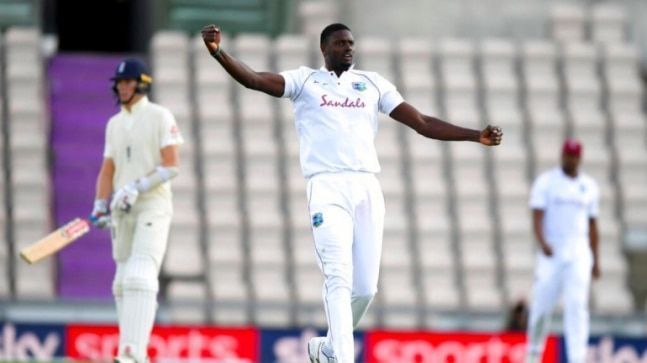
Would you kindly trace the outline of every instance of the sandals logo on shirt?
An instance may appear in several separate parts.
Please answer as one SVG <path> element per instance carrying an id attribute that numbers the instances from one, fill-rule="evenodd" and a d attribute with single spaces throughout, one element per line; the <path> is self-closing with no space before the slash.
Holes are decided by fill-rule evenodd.
<path id="1" fill-rule="evenodd" d="M 365 91 L 366 89 L 366 83 L 364 82 L 352 82 L 352 88 L 358 91 Z"/>
<path id="2" fill-rule="evenodd" d="M 343 101 L 337 100 L 329 99 L 327 94 L 323 94 L 321 97 L 320 107 L 328 107 L 351 108 L 364 108 L 366 105 L 364 101 L 359 97 L 354 101 L 347 97 Z"/>
<path id="3" fill-rule="evenodd" d="M 316 212 L 312 217 L 312 224 L 314 227 L 318 227 L 322 225 L 324 221 L 323 216 L 324 215 L 320 212 Z"/>

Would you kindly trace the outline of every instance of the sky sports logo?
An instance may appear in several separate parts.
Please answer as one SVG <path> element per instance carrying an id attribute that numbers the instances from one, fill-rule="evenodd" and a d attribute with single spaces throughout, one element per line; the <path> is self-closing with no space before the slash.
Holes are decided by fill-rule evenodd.
<path id="1" fill-rule="evenodd" d="M 525 336 L 521 334 L 454 333 L 395 333 L 378 331 L 367 335 L 367 363 L 443 363 L 447 362 L 462 363 L 523 363 L 525 356 Z M 552 337 L 547 341 L 545 358 L 554 357 L 550 359 L 544 359 L 542 363 L 554 363 L 558 355 L 558 338 Z"/>
<path id="2" fill-rule="evenodd" d="M 224 328 L 201 326 L 161 326 L 155 326 L 151 335 L 148 348 L 148 354 L 154 362 L 189 361 L 193 362 L 254 363 L 258 361 L 258 330 L 251 328 Z M 77 359 L 86 360 L 101 360 L 113 358 L 117 351 L 119 341 L 118 327 L 110 325 L 69 325 L 66 330 L 66 356 Z"/>
<path id="3" fill-rule="evenodd" d="M 4 323 L 0 332 L 0 361 L 47 361 L 64 356 L 64 327 L 60 325 L 28 324 L 16 324 Z"/>
<path id="4" fill-rule="evenodd" d="M 261 330 L 250 328 L 221 328 L 194 326 L 156 326 L 149 351 L 154 357 L 153 362 L 226 362 L 249 363 L 256 362 L 287 363 L 302 362 L 304 355 L 302 348 L 309 337 L 315 335 L 313 331 Z M 522 363 L 525 349 L 525 338 L 523 334 L 430 333 L 375 331 L 357 335 L 356 347 L 360 356 L 358 361 L 370 363 Z M 88 359 L 110 359 L 115 352 L 118 339 L 115 326 L 39 324 L 21 324 L 3 323 L 0 329 L 0 362 L 35 361 L 50 361 L 63 358 Z M 647 338 L 603 337 L 591 338 L 586 363 L 647 363 Z M 549 341 L 548 352 L 543 363 L 566 362 L 563 352 L 563 339 L 553 338 Z"/>
<path id="5" fill-rule="evenodd" d="M 523 363 L 525 359 L 525 351 L 526 347 L 524 334 L 436 333 L 388 332 L 378 331 L 366 334 L 366 363 Z M 586 363 L 647 363 L 647 340 L 643 338 L 623 338 L 603 337 L 592 339 L 588 349 Z M 542 363 L 567 363 L 563 349 L 563 340 L 553 336 L 548 339 Z"/>
<path id="6" fill-rule="evenodd" d="M 589 344 L 586 363 L 647 363 L 647 341 L 645 338 L 641 339 L 637 338 L 616 338 L 606 336 L 599 338 L 594 338 Z M 562 355 L 562 361 L 566 362 L 564 354 Z"/>

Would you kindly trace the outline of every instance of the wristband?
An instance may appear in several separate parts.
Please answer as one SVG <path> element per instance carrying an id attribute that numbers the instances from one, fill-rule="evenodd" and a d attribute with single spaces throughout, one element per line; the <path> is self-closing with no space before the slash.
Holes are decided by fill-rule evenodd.
<path id="1" fill-rule="evenodd" d="M 108 207 L 107 200 L 103 199 L 96 199 L 94 202 L 94 210 L 97 211 L 103 211 L 108 209 Z"/>
<path id="2" fill-rule="evenodd" d="M 145 193 L 151 189 L 156 187 L 172 179 L 177 176 L 179 172 L 177 167 L 170 167 L 158 166 L 153 172 L 148 175 L 141 177 L 134 182 L 134 187 L 141 193 Z"/>
<path id="3" fill-rule="evenodd" d="M 219 45 L 216 51 L 210 52 L 211 56 L 215 59 L 218 59 L 218 57 L 221 53 L 222 49 Z"/>
<path id="4" fill-rule="evenodd" d="M 137 190 L 138 192 L 143 193 L 147 192 L 151 187 L 151 183 L 150 179 L 146 176 L 143 176 L 135 181 L 134 186 Z"/>

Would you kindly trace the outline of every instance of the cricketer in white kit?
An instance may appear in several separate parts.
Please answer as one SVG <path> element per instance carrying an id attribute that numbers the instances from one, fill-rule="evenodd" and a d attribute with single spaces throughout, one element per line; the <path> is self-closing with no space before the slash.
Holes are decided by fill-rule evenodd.
<path id="1" fill-rule="evenodd" d="M 585 363 L 589 331 L 588 299 L 591 277 L 599 277 L 597 216 L 599 209 L 599 192 L 597 184 L 592 178 L 578 170 L 581 158 L 582 145 L 574 139 L 567 139 L 562 147 L 562 165 L 540 175 L 532 186 L 529 204 L 533 212 L 533 225 L 536 239 L 540 248 L 538 252 L 534 286 L 528 325 L 528 346 L 527 363 L 535 363 L 541 360 L 552 311 L 561 293 L 564 295 L 564 327 L 568 363 Z"/>
<path id="2" fill-rule="evenodd" d="M 119 324 L 119 347 L 116 362 L 130 362 L 143 363 L 147 361 L 147 347 L 157 308 L 158 278 L 160 268 L 166 249 L 168 234 L 173 211 L 170 180 L 178 174 L 178 149 L 183 140 L 172 113 L 167 109 L 149 101 L 146 95 L 152 81 L 143 63 L 135 59 L 127 59 L 120 63 L 113 78 L 114 84 L 113 89 L 121 105 L 121 111 L 110 119 L 106 128 L 104 159 L 98 178 L 95 205 L 89 219 L 97 226 L 101 228 L 111 228 L 113 252 L 116 268 L 112 289 L 116 304 Z M 108 208 L 108 200 L 113 190 L 112 200 Z"/>
<path id="3" fill-rule="evenodd" d="M 348 26 L 338 23 L 327 26 L 321 34 L 320 45 L 325 64 L 320 70 L 306 67 L 280 73 L 255 72 L 222 49 L 220 29 L 214 25 L 205 26 L 202 31 L 203 40 L 210 53 L 235 80 L 247 87 L 277 97 L 287 97 L 293 102 L 300 145 L 300 160 L 302 171 L 307 181 L 307 196 L 317 260 L 324 277 L 323 297 L 328 325 L 327 337 L 312 338 L 307 346 L 311 362 L 354 362 L 353 330 L 366 311 L 377 290 L 385 209 L 381 188 L 375 176 L 380 170 L 374 143 L 375 136 L 378 129 L 378 111 L 387 114 L 427 137 L 443 140 L 462 140 L 478 142 L 487 145 L 498 145 L 501 141 L 502 133 L 499 127 L 488 126 L 482 131 L 462 128 L 422 114 L 406 102 L 392 84 L 376 73 L 357 70 L 353 66 L 353 37 Z"/>

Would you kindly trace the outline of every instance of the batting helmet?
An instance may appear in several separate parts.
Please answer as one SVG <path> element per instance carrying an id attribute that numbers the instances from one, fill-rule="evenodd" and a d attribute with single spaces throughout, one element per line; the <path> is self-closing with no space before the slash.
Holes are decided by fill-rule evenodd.
<path id="1" fill-rule="evenodd" d="M 114 76 L 110 78 L 114 83 L 113 86 L 113 91 L 117 92 L 116 88 L 116 84 L 119 80 L 128 79 L 133 79 L 137 81 L 136 93 L 146 93 L 150 90 L 150 86 L 153 80 L 148 71 L 146 66 L 140 60 L 133 58 L 124 59 L 117 67 Z"/>

